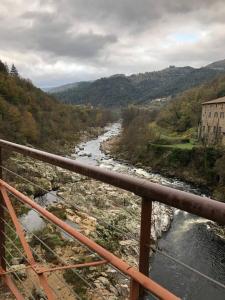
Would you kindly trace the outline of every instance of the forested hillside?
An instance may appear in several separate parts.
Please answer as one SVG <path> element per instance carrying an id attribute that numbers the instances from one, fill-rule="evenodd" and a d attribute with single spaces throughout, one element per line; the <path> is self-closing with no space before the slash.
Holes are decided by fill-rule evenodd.
<path id="1" fill-rule="evenodd" d="M 197 128 L 199 122 L 201 117 L 201 103 L 214 99 L 225 96 L 225 76 L 221 76 L 207 84 L 186 91 L 169 102 L 160 112 L 157 118 L 157 122 L 160 126 L 169 128 L 173 131 L 176 131 L 181 133 L 191 129 L 192 128 Z"/>
<path id="2" fill-rule="evenodd" d="M 54 147 L 69 141 L 73 142 L 78 136 L 79 131 L 83 130 L 90 126 L 104 126 L 106 122 L 110 121 L 111 115 L 108 111 L 82 106 L 67 105 L 60 103 L 51 96 L 45 93 L 41 90 L 35 87 L 31 82 L 20 77 L 16 70 L 9 72 L 7 66 L 0 61 L 0 136 L 1 138 L 20 143 L 28 143 L 40 146 L 47 149 L 51 148 L 57 151 Z"/>
<path id="3" fill-rule="evenodd" d="M 196 136 L 197 129 L 201 116 L 201 103 L 220 97 L 225 96 L 225 76 L 220 76 L 220 77 L 206 84 L 188 90 L 180 94 L 167 103 L 157 111 L 157 110 L 152 111 L 151 109 L 142 109 L 137 106 L 132 106 L 123 110 L 123 124 L 125 129 L 132 125 L 133 122 L 137 122 L 141 124 L 135 127 L 142 127 L 141 123 L 151 131 L 154 124 L 154 130 L 159 134 L 161 129 L 163 132 L 164 130 L 181 135 L 190 134 L 191 130 Z M 151 122 L 152 126 L 148 126 Z"/>
<path id="4" fill-rule="evenodd" d="M 213 196 L 219 200 L 225 201 L 224 192 L 225 194 L 225 176 L 224 172 L 225 154 L 224 148 L 219 145 L 208 146 L 198 141 L 197 134 L 197 130 L 201 115 L 201 103 L 219 97 L 225 96 L 225 75 L 207 84 L 186 91 L 175 98 L 168 103 L 160 110 L 142 109 L 135 105 L 123 110 L 123 130 L 121 138 L 117 146 L 116 153 L 123 158 L 130 160 L 134 163 L 141 163 L 152 168 L 155 171 L 169 175 L 176 176 L 190 182 L 204 185 L 213 190 Z"/>
<path id="5" fill-rule="evenodd" d="M 95 106 L 114 107 L 124 107 L 128 104 L 135 103 L 142 104 L 156 98 L 160 98 L 170 96 L 174 96 L 190 88 L 209 81 L 220 75 L 225 73 L 225 69 L 222 67 L 218 68 L 219 63 L 217 63 L 216 68 L 214 64 L 204 67 L 198 69 L 190 67 L 176 67 L 172 66 L 161 71 L 141 73 L 128 76 L 122 74 L 116 75 L 106 78 L 102 78 L 92 82 L 84 82 L 73 84 L 59 88 L 57 92 L 52 91 L 56 97 L 60 100 L 67 103 L 89 103 Z"/>

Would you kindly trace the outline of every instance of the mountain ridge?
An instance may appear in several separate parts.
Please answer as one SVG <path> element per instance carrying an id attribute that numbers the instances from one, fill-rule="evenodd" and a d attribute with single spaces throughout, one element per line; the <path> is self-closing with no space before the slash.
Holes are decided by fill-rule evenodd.
<path id="1" fill-rule="evenodd" d="M 170 66 L 162 70 L 158 71 L 149 72 L 134 74 L 127 76 L 123 74 L 116 74 L 109 77 L 103 77 L 91 82 L 89 81 L 78 82 L 58 87 L 58 91 L 49 92 L 54 94 L 56 98 L 63 102 L 73 104 L 90 104 L 95 106 L 114 107 L 123 107 L 128 104 L 137 103 L 143 103 L 158 98 L 162 98 L 176 95 L 188 89 L 205 83 L 225 73 L 225 60 L 221 60 L 200 68 L 194 68 L 189 66 L 181 67 Z"/>

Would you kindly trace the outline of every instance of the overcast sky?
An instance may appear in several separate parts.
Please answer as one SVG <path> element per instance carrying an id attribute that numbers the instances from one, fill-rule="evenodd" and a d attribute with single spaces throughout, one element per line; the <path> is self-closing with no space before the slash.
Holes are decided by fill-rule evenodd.
<path id="1" fill-rule="evenodd" d="M 187 65 L 200 67 L 211 62 L 225 58 L 225 0 L 207 0 L 34 0 L 30 1 L 20 0 L 0 0 L 0 59 L 9 63 L 14 62 L 22 76 L 30 79 L 37 85 L 42 87 L 55 86 L 71 82 L 96 79 L 100 77 L 121 73 L 129 74 L 162 69 L 170 65 L 182 66 Z"/>

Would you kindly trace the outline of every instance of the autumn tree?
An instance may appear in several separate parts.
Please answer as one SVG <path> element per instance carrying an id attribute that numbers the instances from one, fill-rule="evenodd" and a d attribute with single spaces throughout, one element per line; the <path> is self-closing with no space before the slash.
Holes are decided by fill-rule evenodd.
<path id="1" fill-rule="evenodd" d="M 22 115 L 21 122 L 20 130 L 23 136 L 30 142 L 37 142 L 39 137 L 39 132 L 37 124 L 31 112 L 24 111 Z"/>
<path id="2" fill-rule="evenodd" d="M 10 72 L 10 76 L 5 75 L 6 69 L 6 65 L 0 62 L 0 138 L 20 143 L 30 143 L 48 150 L 52 149 L 56 149 L 58 145 L 64 145 L 65 142 L 72 142 L 79 138 L 80 131 L 87 129 L 89 127 L 103 125 L 111 120 L 109 113 L 104 122 L 100 108 L 87 107 L 83 106 L 75 106 L 63 104 L 33 85 L 31 81 L 23 79 L 19 76 L 15 65 L 13 65 Z"/>

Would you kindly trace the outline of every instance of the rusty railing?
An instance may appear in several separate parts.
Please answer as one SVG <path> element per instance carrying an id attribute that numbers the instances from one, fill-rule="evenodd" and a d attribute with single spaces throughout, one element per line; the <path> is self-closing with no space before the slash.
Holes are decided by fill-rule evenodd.
<path id="1" fill-rule="evenodd" d="M 108 251 L 84 236 L 25 196 L 1 180 L 0 183 L 0 188 L 10 192 L 18 197 L 23 202 L 36 209 L 38 212 L 69 233 L 75 238 L 93 250 L 109 263 L 131 278 L 131 286 L 130 299 L 135 300 L 144 298 L 144 288 L 160 299 L 179 299 L 149 278 L 149 262 L 150 244 L 151 222 L 152 202 L 156 201 L 182 210 L 219 223 L 225 226 L 225 204 L 208 198 L 195 195 L 157 184 L 141 179 L 115 172 L 107 170 L 94 166 L 90 166 L 77 162 L 74 160 L 24 146 L 9 142 L 4 140 L 0 140 L 0 150 L 5 149 L 19 153 L 39 160 L 89 177 L 134 193 L 142 198 L 141 205 L 140 253 L 139 254 L 139 271 L 131 267 Z M 0 260 L 4 255 L 4 237 L 0 232 Z M 0 229 L 4 230 L 4 224 L 0 220 Z M 1 259 L 1 268 L 6 269 L 3 261 Z M 2 153 L 0 156 L 0 165 L 2 165 Z M 4 196 L 2 204 L 6 205 Z M 0 215 L 4 214 L 0 207 Z"/>

